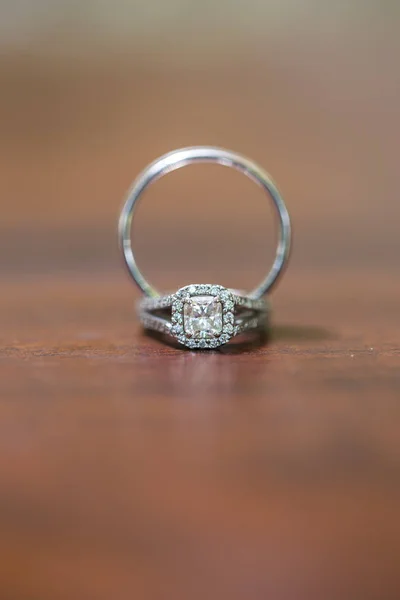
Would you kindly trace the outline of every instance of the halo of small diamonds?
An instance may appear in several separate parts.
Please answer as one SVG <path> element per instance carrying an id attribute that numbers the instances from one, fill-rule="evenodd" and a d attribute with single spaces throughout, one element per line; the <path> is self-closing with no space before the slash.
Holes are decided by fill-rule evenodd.
<path id="1" fill-rule="evenodd" d="M 172 310 L 171 319 L 174 324 L 172 333 L 180 343 L 192 349 L 212 349 L 229 342 L 234 333 L 234 308 L 235 304 L 233 292 L 219 285 L 203 284 L 191 284 L 177 291 L 172 302 Z M 197 308 L 197 312 L 202 310 L 207 314 L 206 318 L 192 317 Z M 202 325 L 201 329 L 196 325 L 199 320 Z"/>
<path id="2" fill-rule="evenodd" d="M 192 284 L 182 288 L 175 293 L 151 298 L 142 298 L 138 304 L 138 309 L 140 320 L 145 328 L 171 336 L 183 345 L 191 349 L 213 349 L 229 342 L 231 338 L 251 330 L 260 329 L 265 329 L 268 321 L 269 305 L 265 299 L 256 299 L 234 290 L 230 290 L 218 285 L 204 284 Z"/>

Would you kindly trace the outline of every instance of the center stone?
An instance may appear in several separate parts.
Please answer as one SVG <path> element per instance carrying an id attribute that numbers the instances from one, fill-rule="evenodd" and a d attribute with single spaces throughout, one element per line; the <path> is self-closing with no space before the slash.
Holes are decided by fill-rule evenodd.
<path id="1" fill-rule="evenodd" d="M 184 330 L 187 335 L 196 338 L 212 338 L 221 334 L 223 325 L 222 310 L 222 303 L 212 296 L 195 296 L 185 301 L 184 306 Z"/>

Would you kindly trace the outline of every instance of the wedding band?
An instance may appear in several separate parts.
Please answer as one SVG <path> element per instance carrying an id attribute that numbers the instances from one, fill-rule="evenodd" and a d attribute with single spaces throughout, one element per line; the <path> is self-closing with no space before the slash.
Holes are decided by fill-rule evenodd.
<path id="1" fill-rule="evenodd" d="M 119 225 L 119 238 L 126 265 L 130 274 L 136 283 L 146 295 L 155 297 L 161 294 L 145 279 L 138 266 L 132 250 L 131 235 L 131 228 L 134 211 L 140 198 L 147 187 L 161 177 L 166 174 L 187 165 L 200 162 L 215 163 L 233 168 L 243 173 L 264 189 L 272 200 L 277 213 L 280 229 L 275 259 L 271 269 L 263 281 L 248 295 L 258 298 L 269 292 L 276 283 L 287 262 L 290 250 L 291 230 L 289 214 L 276 186 L 267 172 L 252 161 L 240 155 L 224 149 L 200 146 L 176 150 L 161 157 L 147 167 L 137 178 L 128 194 L 120 216 Z"/>
<path id="2" fill-rule="evenodd" d="M 219 148 L 198 146 L 176 150 L 165 155 L 150 164 L 137 178 L 128 194 L 121 212 L 118 229 L 120 244 L 129 273 L 146 297 L 139 303 L 138 310 L 140 320 L 145 327 L 174 337 L 181 343 L 191 348 L 214 348 L 226 343 L 233 337 L 248 330 L 264 328 L 268 315 L 268 302 L 263 298 L 276 283 L 288 261 L 291 242 L 291 227 L 289 215 L 284 202 L 269 174 L 252 161 L 236 153 Z M 193 284 L 180 289 L 175 293 L 162 296 L 144 277 L 138 266 L 132 249 L 131 230 L 134 210 L 143 193 L 151 184 L 164 175 L 187 165 L 200 162 L 214 163 L 233 168 L 241 172 L 261 187 L 272 201 L 279 223 L 279 235 L 275 258 L 270 271 L 256 288 L 248 293 L 231 290 L 218 285 Z"/>

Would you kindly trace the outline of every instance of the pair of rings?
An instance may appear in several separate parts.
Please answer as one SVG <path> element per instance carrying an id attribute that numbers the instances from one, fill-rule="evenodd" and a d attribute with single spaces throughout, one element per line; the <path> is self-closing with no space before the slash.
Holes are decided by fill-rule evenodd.
<path id="1" fill-rule="evenodd" d="M 268 321 L 269 305 L 266 297 L 281 275 L 289 257 L 291 240 L 291 227 L 289 215 L 284 202 L 269 174 L 252 161 L 236 153 L 218 148 L 201 146 L 176 150 L 161 157 L 147 167 L 137 178 L 128 194 L 119 219 L 119 239 L 125 262 L 131 276 L 145 295 L 138 304 L 138 316 L 143 326 L 147 329 L 156 331 L 171 337 L 184 346 L 194 349 L 213 349 L 227 343 L 234 337 L 251 330 L 264 330 Z M 164 175 L 187 165 L 199 163 L 215 163 L 238 170 L 262 187 L 270 198 L 277 214 L 279 225 L 279 237 L 274 261 L 272 267 L 266 276 L 254 290 L 246 293 L 211 284 L 192 284 L 166 295 L 160 294 L 144 277 L 138 266 L 132 249 L 131 230 L 134 209 L 146 188 Z"/>

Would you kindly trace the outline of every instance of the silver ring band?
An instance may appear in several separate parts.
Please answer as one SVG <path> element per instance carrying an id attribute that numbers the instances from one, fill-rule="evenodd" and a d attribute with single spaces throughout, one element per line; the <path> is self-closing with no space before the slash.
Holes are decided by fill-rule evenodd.
<path id="1" fill-rule="evenodd" d="M 230 341 L 233 337 L 254 329 L 260 330 L 266 327 L 269 311 L 268 302 L 264 299 L 254 299 L 238 291 L 227 289 L 219 285 L 203 284 L 197 285 L 193 284 L 180 289 L 175 293 L 155 298 L 143 298 L 138 305 L 138 314 L 141 322 L 144 327 L 170 336 L 182 344 L 192 349 L 209 349 L 218 347 Z"/>
<path id="2" fill-rule="evenodd" d="M 161 157 L 147 167 L 137 178 L 128 194 L 119 219 L 119 239 L 126 265 L 131 276 L 144 294 L 150 297 L 156 297 L 161 294 L 145 279 L 138 266 L 132 249 L 131 236 L 131 228 L 134 210 L 140 198 L 147 187 L 165 174 L 192 163 L 200 162 L 215 163 L 236 169 L 244 174 L 264 189 L 272 200 L 279 220 L 279 238 L 274 262 L 270 271 L 258 286 L 247 295 L 252 298 L 260 298 L 272 289 L 281 274 L 289 256 L 291 239 L 291 228 L 289 215 L 284 202 L 276 186 L 267 172 L 252 161 L 240 155 L 230 151 L 218 148 L 201 146 L 176 150 Z"/>

